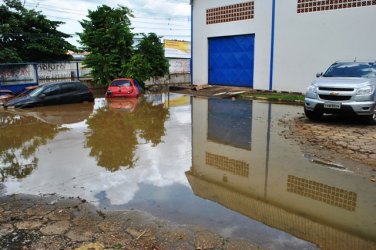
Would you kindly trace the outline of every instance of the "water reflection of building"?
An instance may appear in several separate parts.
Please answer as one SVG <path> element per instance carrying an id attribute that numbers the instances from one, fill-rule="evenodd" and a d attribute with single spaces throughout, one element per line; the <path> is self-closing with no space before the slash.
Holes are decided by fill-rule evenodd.
<path id="1" fill-rule="evenodd" d="M 286 145 L 286 141 L 281 138 L 273 128 L 274 124 L 271 119 L 280 112 L 276 109 L 283 109 L 283 106 L 273 106 L 273 111 L 270 105 L 250 101 L 212 100 L 196 98 L 192 102 L 193 148 L 192 168 L 186 174 L 194 193 L 199 196 L 213 201 L 272 227 L 280 229 L 295 236 L 311 242 L 323 249 L 376 249 L 376 222 L 374 214 L 376 205 L 376 186 L 363 178 L 346 172 L 331 169 L 308 161 L 298 154 L 294 145 Z M 213 140 L 212 129 L 217 130 L 214 137 L 222 138 Z M 234 112 L 234 106 L 243 111 Z M 240 118 L 236 123 L 234 117 Z"/>

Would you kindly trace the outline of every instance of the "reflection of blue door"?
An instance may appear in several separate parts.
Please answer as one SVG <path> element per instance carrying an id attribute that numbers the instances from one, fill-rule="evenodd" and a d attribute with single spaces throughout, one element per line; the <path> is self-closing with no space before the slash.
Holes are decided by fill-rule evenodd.
<path id="1" fill-rule="evenodd" d="M 214 85 L 225 85 L 234 86 L 253 87 L 254 57 L 254 34 L 244 35 L 224 37 L 209 38 L 209 76 L 208 83 Z"/>
<path id="2" fill-rule="evenodd" d="M 208 106 L 208 130 L 207 139 L 218 143 L 251 150 L 252 119 L 252 101 L 248 100 L 239 100 L 233 101 L 230 99 L 209 99 Z"/>

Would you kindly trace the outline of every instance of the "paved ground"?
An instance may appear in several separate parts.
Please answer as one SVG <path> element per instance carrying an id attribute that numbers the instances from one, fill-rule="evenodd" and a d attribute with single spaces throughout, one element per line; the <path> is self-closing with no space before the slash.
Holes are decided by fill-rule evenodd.
<path id="1" fill-rule="evenodd" d="M 51 250 L 60 249 L 98 250 L 103 249 L 148 249 L 152 250 L 165 249 L 254 249 L 261 249 L 248 242 L 240 240 L 226 239 L 201 227 L 185 225 L 177 225 L 170 222 L 153 217 L 148 214 L 139 211 L 117 212 L 105 212 L 99 211 L 85 201 L 77 198 L 59 198 L 55 196 L 40 197 L 20 195 L 0 197 L 0 249 L 4 250 L 9 249 L 47 249 Z"/>
<path id="2" fill-rule="evenodd" d="M 307 152 L 319 159 L 329 162 L 339 162 L 354 161 L 354 164 L 346 164 L 346 166 L 353 167 L 351 171 L 366 175 L 372 181 L 376 181 L 376 125 L 365 125 L 356 117 L 346 117 L 328 116 L 319 122 L 314 122 L 310 121 L 302 114 L 297 117 L 286 117 L 280 120 L 280 124 L 285 127 L 282 135 L 287 139 L 294 140 L 299 143 L 304 152 Z"/>

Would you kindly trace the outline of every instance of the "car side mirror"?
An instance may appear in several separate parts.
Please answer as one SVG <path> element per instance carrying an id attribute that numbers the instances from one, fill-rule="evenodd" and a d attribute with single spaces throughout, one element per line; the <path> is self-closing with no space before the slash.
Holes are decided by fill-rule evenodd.
<path id="1" fill-rule="evenodd" d="M 317 73 L 316 76 L 317 78 L 322 76 L 323 75 L 322 71 L 321 73 Z"/>
<path id="2" fill-rule="evenodd" d="M 43 93 L 38 96 L 42 99 L 44 99 L 46 96 L 46 94 L 43 94 Z"/>

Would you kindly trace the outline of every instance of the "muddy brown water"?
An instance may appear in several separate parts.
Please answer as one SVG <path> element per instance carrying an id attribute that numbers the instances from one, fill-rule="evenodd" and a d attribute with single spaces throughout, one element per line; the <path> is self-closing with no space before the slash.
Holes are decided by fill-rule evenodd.
<path id="1" fill-rule="evenodd" d="M 105 210 L 141 210 L 180 224 L 198 224 L 209 228 L 226 237 L 247 239 L 263 247 L 273 249 L 376 249 L 376 185 L 363 177 L 348 170 L 335 168 L 312 161 L 304 155 L 298 144 L 281 136 L 282 127 L 279 122 L 280 118 L 295 117 L 302 111 L 300 106 L 276 105 L 259 101 L 202 98 L 165 93 L 145 96 L 136 99 L 124 99 L 109 101 L 98 97 L 94 103 L 68 105 L 19 110 L 0 110 L 0 196 L 18 193 L 36 195 L 53 193 L 65 197 L 79 197 Z"/>

